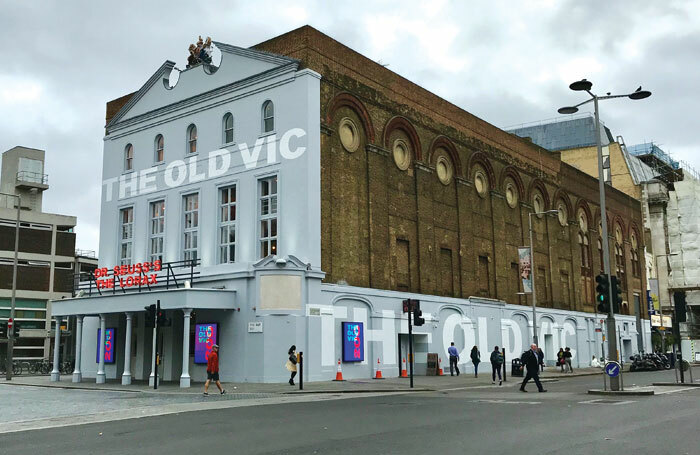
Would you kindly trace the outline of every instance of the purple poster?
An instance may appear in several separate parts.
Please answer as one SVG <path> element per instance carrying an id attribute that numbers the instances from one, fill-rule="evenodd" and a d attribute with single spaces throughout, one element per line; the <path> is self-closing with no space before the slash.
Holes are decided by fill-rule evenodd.
<path id="1" fill-rule="evenodd" d="M 105 364 L 111 364 L 115 363 L 115 328 L 108 328 L 105 333 L 104 346 L 105 344 L 104 361 Z M 98 329 L 97 336 L 97 342 L 96 363 L 99 363 L 99 359 L 100 351 L 99 342 L 101 333 L 101 329 Z"/>
<path id="2" fill-rule="evenodd" d="M 363 322 L 342 322 L 343 346 L 343 362 L 360 362 L 364 360 L 364 337 Z"/>
<path id="3" fill-rule="evenodd" d="M 217 333 L 218 323 L 209 323 L 205 324 L 195 324 L 194 355 L 194 364 L 206 364 L 210 353 L 214 344 L 217 344 Z"/>

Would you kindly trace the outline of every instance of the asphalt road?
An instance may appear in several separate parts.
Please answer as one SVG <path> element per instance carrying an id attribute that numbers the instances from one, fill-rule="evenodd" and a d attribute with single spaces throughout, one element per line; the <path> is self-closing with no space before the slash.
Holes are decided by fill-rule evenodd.
<path id="1" fill-rule="evenodd" d="M 534 385 L 529 386 L 530 393 L 520 393 L 511 381 L 504 387 L 485 387 L 433 392 L 385 395 L 333 400 L 326 397 L 317 401 L 219 409 L 4 434 L 0 434 L 0 454 L 201 454 L 424 454 L 428 453 L 527 454 L 700 454 L 700 388 L 690 389 L 682 387 L 658 388 L 660 396 L 599 397 L 585 394 L 588 388 L 600 386 L 600 377 L 580 377 L 546 384 L 549 393 L 537 393 Z M 627 375 L 626 383 L 648 384 L 657 380 L 668 380 L 668 373 L 640 373 Z"/>

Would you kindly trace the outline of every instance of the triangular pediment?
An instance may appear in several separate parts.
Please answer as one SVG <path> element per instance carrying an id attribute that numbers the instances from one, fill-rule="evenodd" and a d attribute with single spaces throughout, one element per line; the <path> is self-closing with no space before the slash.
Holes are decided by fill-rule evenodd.
<path id="1" fill-rule="evenodd" d="M 218 42 L 213 43 L 222 55 L 218 66 L 201 63 L 185 69 L 176 68 L 175 63 L 167 60 L 131 98 L 107 124 L 108 129 L 122 122 L 133 121 L 155 111 L 194 99 L 208 93 L 216 92 L 239 83 L 251 82 L 259 78 L 296 70 L 299 62 L 294 59 L 265 52 L 242 48 Z"/>

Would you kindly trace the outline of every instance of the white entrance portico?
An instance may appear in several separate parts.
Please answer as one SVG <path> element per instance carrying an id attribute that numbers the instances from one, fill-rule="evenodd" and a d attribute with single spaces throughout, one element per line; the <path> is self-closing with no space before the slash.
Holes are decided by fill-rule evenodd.
<path id="1" fill-rule="evenodd" d="M 155 339 L 155 330 L 145 326 L 143 315 L 146 307 L 159 301 L 168 318 L 176 322 L 173 326 L 162 329 L 158 343 L 161 358 L 159 379 L 163 379 L 163 372 L 167 370 L 171 380 L 179 379 L 180 387 L 191 387 L 190 367 L 191 359 L 190 344 L 191 321 L 196 311 L 207 316 L 226 313 L 230 318 L 236 308 L 236 291 L 223 289 L 183 288 L 167 290 L 154 290 L 150 292 L 136 292 L 67 299 L 52 302 L 55 317 L 76 316 L 76 362 L 72 382 L 80 382 L 86 372 L 95 372 L 87 377 L 95 377 L 96 383 L 104 383 L 107 379 L 120 380 L 123 385 L 131 385 L 132 379 L 153 381 L 156 352 L 151 346 Z M 105 335 L 112 327 L 115 331 L 112 348 L 114 358 L 111 365 L 105 363 Z"/>

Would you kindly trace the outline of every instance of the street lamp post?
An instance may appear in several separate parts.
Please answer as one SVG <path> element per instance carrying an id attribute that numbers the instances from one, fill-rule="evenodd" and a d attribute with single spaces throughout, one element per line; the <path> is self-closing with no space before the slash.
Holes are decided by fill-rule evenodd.
<path id="1" fill-rule="evenodd" d="M 532 223 L 532 215 L 545 215 L 557 213 L 557 210 L 548 210 L 550 211 L 538 212 L 530 212 L 528 216 L 529 226 L 530 254 L 530 263 L 532 287 L 532 301 L 533 323 L 533 343 L 539 346 L 538 342 L 537 325 L 536 300 L 535 270 L 535 258 Z"/>
<path id="2" fill-rule="evenodd" d="M 571 90 L 588 92 L 591 98 L 574 106 L 559 108 L 558 113 L 563 114 L 572 114 L 578 112 L 578 107 L 593 101 L 594 105 L 595 129 L 598 163 L 599 190 L 602 231 L 602 241 L 604 272 L 610 279 L 611 272 L 608 241 L 608 234 L 606 210 L 605 185 L 600 127 L 599 112 L 598 106 L 599 100 L 603 100 L 626 97 L 635 100 L 647 98 L 651 95 L 650 91 L 642 90 L 641 86 L 634 92 L 624 95 L 614 95 L 598 96 L 591 92 L 592 82 L 583 79 L 569 85 Z M 613 305 L 614 298 L 613 287 L 609 285 L 609 310 L 607 318 L 608 355 L 617 357 L 618 347 Z M 620 389 L 620 383 L 619 376 L 610 378 L 610 385 L 612 390 L 616 391 Z"/>
<path id="3" fill-rule="evenodd" d="M 15 197 L 17 201 L 17 207 L 15 231 L 14 256 L 13 265 L 11 300 L 9 321 L 12 321 L 13 327 L 11 330 L 8 323 L 8 343 L 6 361 L 6 380 L 12 380 L 12 370 L 14 343 L 14 324 L 16 324 L 15 319 L 15 305 L 17 281 L 18 254 L 19 242 L 20 214 L 21 202 L 21 198 L 19 195 L 8 193 L 0 193 L 0 195 L 7 197 Z"/>
<path id="4" fill-rule="evenodd" d="M 659 279 L 658 262 L 658 257 L 667 257 L 676 256 L 681 253 L 673 252 L 668 254 L 656 255 L 654 257 L 655 267 L 657 280 L 657 284 Z M 665 327 L 661 332 L 662 351 L 665 355 L 666 352 L 665 339 Z M 661 319 L 661 324 L 663 328 L 663 307 L 659 294 L 659 315 Z M 668 293 L 669 299 L 669 305 L 672 301 L 671 292 L 669 289 Z M 667 281 L 667 289 L 670 287 Z M 659 290 L 660 292 L 660 284 L 658 284 Z"/>

